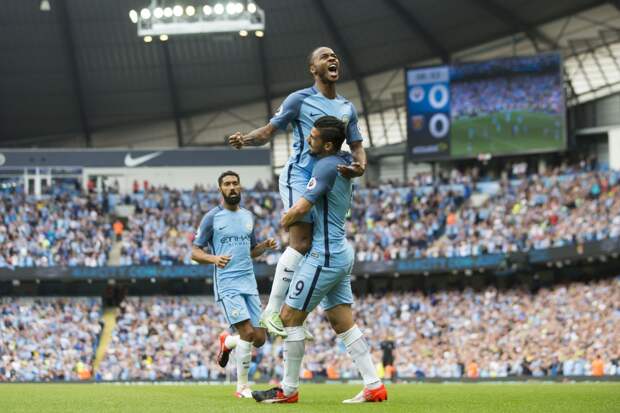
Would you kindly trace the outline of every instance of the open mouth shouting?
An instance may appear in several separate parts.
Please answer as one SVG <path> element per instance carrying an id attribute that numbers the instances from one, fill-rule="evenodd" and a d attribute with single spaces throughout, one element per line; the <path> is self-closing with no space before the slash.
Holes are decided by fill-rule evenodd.
<path id="1" fill-rule="evenodd" d="M 332 62 L 334 63 L 329 63 L 327 67 L 327 73 L 331 81 L 332 80 L 336 80 L 338 79 L 340 74 L 339 69 L 339 63 L 337 62 Z"/>

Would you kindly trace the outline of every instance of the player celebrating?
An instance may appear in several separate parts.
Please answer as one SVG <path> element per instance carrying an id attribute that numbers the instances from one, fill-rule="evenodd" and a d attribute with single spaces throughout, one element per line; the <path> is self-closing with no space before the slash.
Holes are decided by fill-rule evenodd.
<path id="1" fill-rule="evenodd" d="M 219 335 L 220 350 L 216 360 L 221 367 L 227 366 L 230 351 L 236 347 L 237 377 L 237 387 L 236 396 L 240 398 L 252 398 L 248 382 L 248 374 L 251 357 L 251 346 L 259 347 L 263 345 L 266 339 L 265 328 L 259 328 L 261 308 L 252 262 L 252 258 L 258 257 L 268 249 L 274 249 L 278 245 L 272 238 L 257 244 L 254 235 L 254 221 L 252 213 L 239 206 L 241 191 L 239 175 L 232 171 L 225 171 L 218 179 L 218 185 L 224 201 L 222 206 L 216 207 L 205 214 L 196 233 L 192 251 L 192 259 L 203 264 L 215 264 L 215 269 L 213 278 L 215 297 L 227 319 L 228 323 L 238 331 L 239 335 L 233 336 L 225 332 Z M 209 246 L 213 254 L 209 254 L 202 249 Z"/>
<path id="2" fill-rule="evenodd" d="M 303 323 L 309 313 L 321 302 L 330 323 L 355 363 L 363 379 L 365 387 L 357 396 L 343 403 L 381 402 L 387 400 L 387 391 L 378 376 L 367 344 L 360 329 L 354 324 L 351 306 L 353 299 L 350 276 L 354 259 L 354 251 L 346 239 L 345 222 L 351 201 L 352 185 L 350 179 L 342 177 L 338 172 L 337 165 L 350 162 L 350 154 L 339 151 L 345 138 L 345 124 L 335 117 L 325 116 L 316 121 L 308 139 L 310 151 L 319 158 L 314 167 L 313 175 L 307 186 L 307 190 L 282 218 L 281 225 L 288 228 L 311 211 L 315 222 L 311 250 L 302 262 L 300 268 L 294 275 L 286 301 L 280 313 L 287 335 L 284 341 L 284 376 L 281 388 L 277 387 L 266 391 L 256 391 L 251 394 L 258 402 L 273 403 L 294 403 L 298 401 L 299 374 L 305 347 Z"/>
<path id="3" fill-rule="evenodd" d="M 362 137 L 359 131 L 357 113 L 353 104 L 336 93 L 335 83 L 340 79 L 340 60 L 333 50 L 327 47 L 319 47 L 311 53 L 308 60 L 309 70 L 315 82 L 312 87 L 294 92 L 287 97 L 268 124 L 245 135 L 237 132 L 229 137 L 229 144 L 238 149 L 247 146 L 259 146 L 268 142 L 278 129 L 285 130 L 290 123 L 293 127 L 293 154 L 285 166 L 279 180 L 279 190 L 285 210 L 290 207 L 301 197 L 311 176 L 315 160 L 310 155 L 305 139 L 309 134 L 315 120 L 325 115 L 335 116 L 346 124 L 347 140 L 355 161 L 348 165 L 339 165 L 338 170 L 343 176 L 351 178 L 363 175 L 366 167 L 366 155 L 362 145 Z M 282 336 L 286 335 L 281 321 L 278 315 L 293 275 L 297 269 L 302 258 L 308 251 L 311 245 L 312 225 L 311 217 L 306 215 L 289 227 L 289 245 L 279 259 L 268 304 L 262 317 L 262 321 L 270 333 Z"/>

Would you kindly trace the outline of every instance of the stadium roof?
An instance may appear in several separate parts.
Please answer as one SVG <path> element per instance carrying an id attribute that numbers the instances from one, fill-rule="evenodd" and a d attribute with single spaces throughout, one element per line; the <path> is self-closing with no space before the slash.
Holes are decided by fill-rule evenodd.
<path id="1" fill-rule="evenodd" d="M 128 19 L 128 10 L 146 7 L 148 0 L 50 0 L 51 12 L 40 11 L 38 0 L 5 0 L 0 18 L 0 147 L 25 143 L 33 137 L 89 133 L 109 127 L 200 113 L 283 95 L 310 82 L 305 67 L 306 54 L 317 45 L 331 45 L 343 58 L 345 79 L 354 80 L 386 70 L 434 58 L 448 60 L 456 52 L 516 33 L 523 33 L 535 43 L 551 49 L 556 41 L 536 28 L 542 24 L 607 2 L 597 0 L 412 0 L 258 0 L 266 15 L 266 36 L 261 39 L 251 36 L 243 39 L 237 35 L 198 35 L 173 37 L 167 42 L 144 43 L 136 34 L 136 26 Z"/>

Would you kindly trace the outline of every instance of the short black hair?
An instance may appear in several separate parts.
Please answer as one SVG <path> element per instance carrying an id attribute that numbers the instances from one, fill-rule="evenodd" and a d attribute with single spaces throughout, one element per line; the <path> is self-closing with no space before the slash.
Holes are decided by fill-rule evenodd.
<path id="1" fill-rule="evenodd" d="M 221 187 L 223 179 L 227 176 L 233 176 L 237 177 L 237 179 L 240 183 L 240 179 L 239 174 L 231 170 L 230 170 L 223 172 L 218 178 L 218 187 Z"/>
<path id="2" fill-rule="evenodd" d="M 307 59 L 308 67 L 311 66 L 314 62 L 315 55 L 317 51 L 323 48 L 327 48 L 333 50 L 328 46 L 320 46 L 315 48 L 308 54 Z"/>
<path id="3" fill-rule="evenodd" d="M 319 46 L 311 51 L 308 55 L 307 57 L 308 67 L 312 65 L 314 61 L 314 56 L 317 50 L 321 49 L 322 48 L 326 46 Z"/>
<path id="4" fill-rule="evenodd" d="M 346 128 L 344 122 L 333 116 L 323 116 L 315 121 L 314 126 L 320 133 L 321 138 L 323 141 L 332 142 L 334 145 L 336 150 L 339 151 L 346 137 Z"/>

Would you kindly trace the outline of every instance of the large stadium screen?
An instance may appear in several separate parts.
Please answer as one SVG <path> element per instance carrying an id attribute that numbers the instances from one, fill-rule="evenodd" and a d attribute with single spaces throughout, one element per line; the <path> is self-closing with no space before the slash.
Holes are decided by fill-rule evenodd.
<path id="1" fill-rule="evenodd" d="M 413 160 L 425 160 L 455 158 L 472 158 L 483 154 L 504 155 L 558 151 L 566 148 L 565 105 L 562 78 L 562 62 L 559 54 L 553 53 L 533 56 L 508 58 L 469 63 L 406 70 L 408 125 L 408 153 Z"/>

